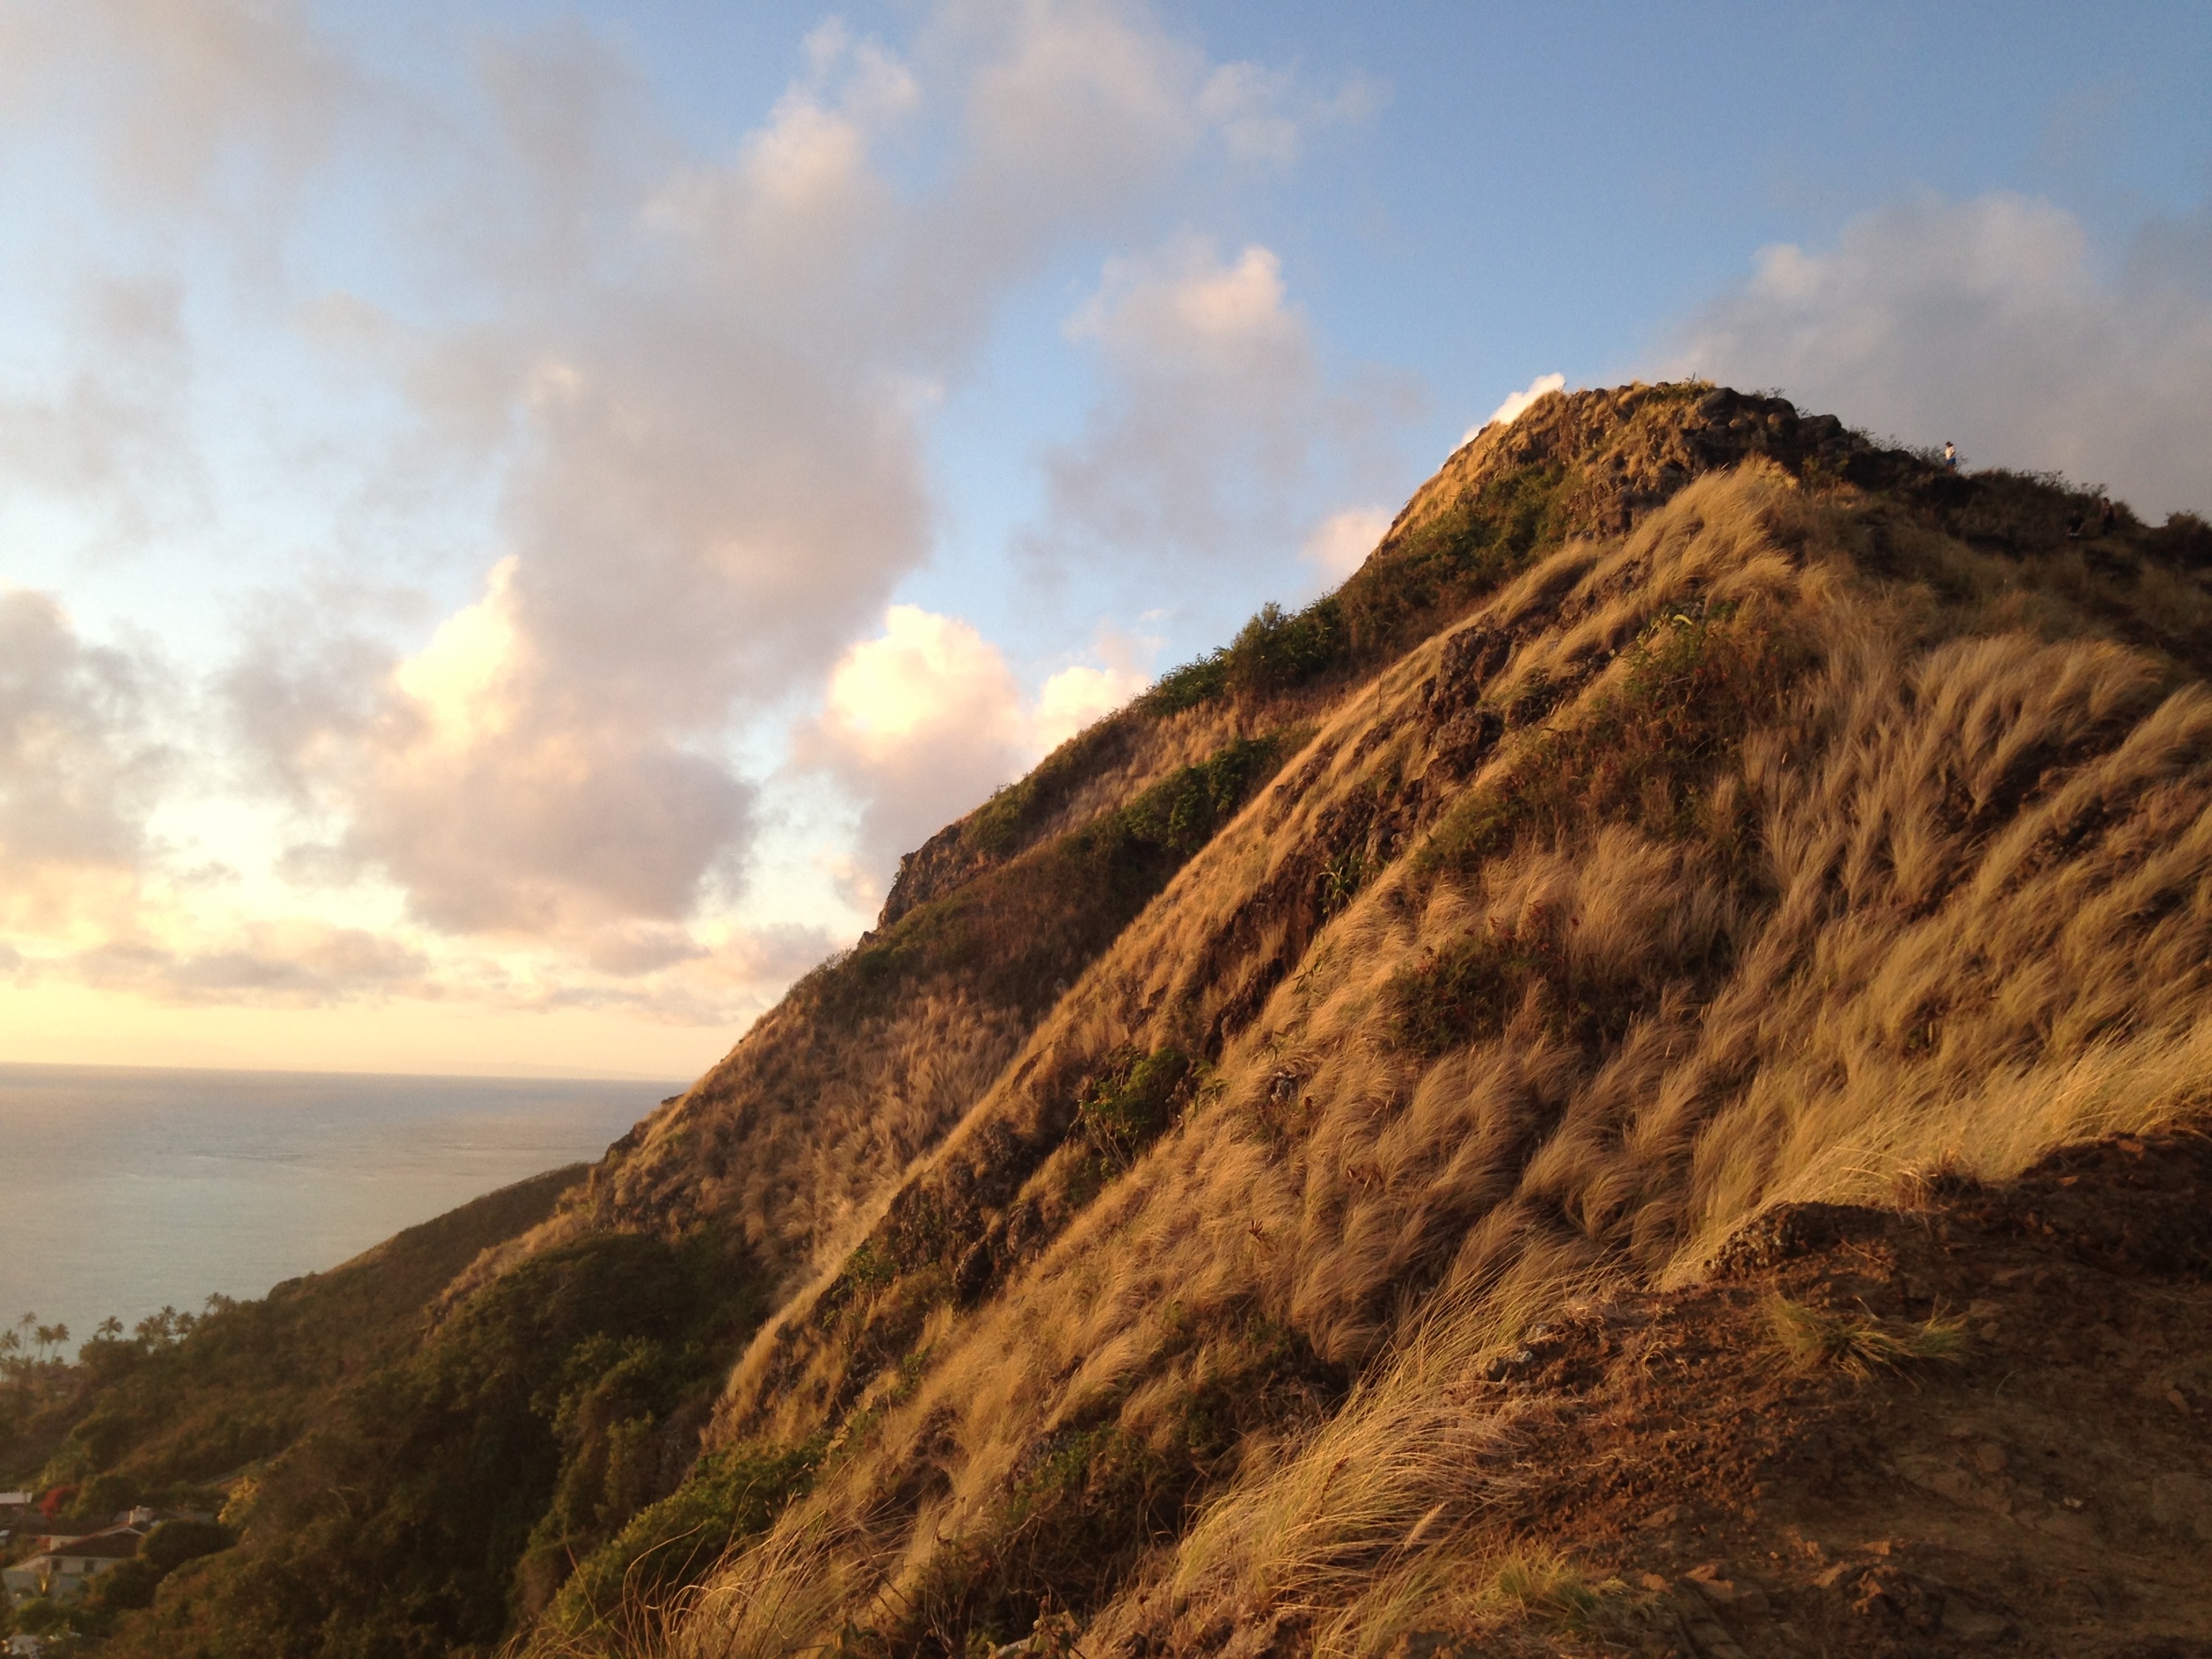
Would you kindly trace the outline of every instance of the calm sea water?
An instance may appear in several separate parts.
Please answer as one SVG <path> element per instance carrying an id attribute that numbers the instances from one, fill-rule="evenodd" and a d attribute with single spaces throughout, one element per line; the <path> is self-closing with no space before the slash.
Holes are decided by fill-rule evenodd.
<path id="1" fill-rule="evenodd" d="M 211 1293 L 257 1297 L 283 1279 L 334 1266 L 397 1231 L 519 1179 L 596 1156 L 680 1084 L 45 1066 L 0 1064 L 0 1325 L 27 1311 L 69 1325 L 74 1347 L 109 1313 L 129 1324 L 165 1304 L 196 1312 Z"/>

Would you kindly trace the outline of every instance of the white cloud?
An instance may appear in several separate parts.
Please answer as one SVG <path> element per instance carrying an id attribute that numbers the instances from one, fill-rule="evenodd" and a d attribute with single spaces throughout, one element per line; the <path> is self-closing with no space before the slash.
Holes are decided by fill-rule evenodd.
<path id="1" fill-rule="evenodd" d="M 1110 634 L 1102 640 L 1098 652 L 1105 660 L 1103 666 L 1075 664 L 1051 675 L 1041 687 L 1028 726 L 1029 748 L 1041 756 L 1133 700 L 1148 686 L 1151 676 L 1139 665 L 1133 642 Z"/>
<path id="2" fill-rule="evenodd" d="M 829 772 L 863 805 L 857 853 L 849 859 L 833 856 L 832 873 L 849 899 L 875 895 L 897 857 L 1013 780 L 1059 742 L 1127 702 L 1148 683 L 1132 641 L 1108 634 L 1099 642 L 1102 664 L 1073 664 L 1048 677 L 1033 702 L 1027 698 L 1001 651 L 963 619 L 898 604 L 885 614 L 883 634 L 852 646 L 830 675 L 826 709 L 795 733 L 795 762 L 803 768 Z"/>
<path id="3" fill-rule="evenodd" d="M 158 666 L 142 653 L 86 643 L 51 595 L 23 589 L 0 589 L 0 924 L 15 932 L 65 937 L 82 925 L 127 926 L 135 908 L 140 878 L 152 850 L 145 826 L 172 772 L 175 755 L 153 734 L 156 702 L 169 689 Z"/>
<path id="4" fill-rule="evenodd" d="M 957 729 L 983 747 L 1014 748 L 1019 741 L 1018 690 L 1001 653 L 966 622 L 902 603 L 888 609 L 883 634 L 849 649 L 830 676 L 827 719 L 854 750 L 879 764 L 935 733 Z"/>
<path id="5" fill-rule="evenodd" d="M 899 604 L 885 613 L 883 634 L 850 647 L 831 673 L 825 712 L 797 733 L 794 756 L 802 766 L 828 771 L 864 803 L 857 856 L 863 872 L 887 868 L 902 853 L 1018 775 L 1031 754 L 1020 689 L 1002 653 L 965 621 Z"/>
<path id="6" fill-rule="evenodd" d="M 634 198 L 642 266 L 617 289 L 588 280 L 557 235 L 518 229 L 491 270 L 529 331 L 413 333 L 405 373 L 433 418 L 512 446 L 503 513 L 509 547 L 480 601 L 458 612 L 372 697 L 323 683 L 319 665 L 257 659 L 254 728 L 334 825 L 320 868 L 378 873 L 401 884 L 418 918 L 445 930 L 576 940 L 623 917 L 678 923 L 745 867 L 757 801 L 717 741 L 729 726 L 835 665 L 821 752 L 867 778 L 864 860 L 964 809 L 1031 754 L 1034 736 L 1001 660 L 896 611 L 885 640 L 851 646 L 931 541 L 920 426 L 933 385 L 964 361 L 991 299 L 1072 223 L 1110 219 L 1130 180 L 1155 179 L 1228 115 L 1200 108 L 1207 68 L 1196 51 L 1119 8 L 1076 4 L 949 14 L 967 134 L 941 194 L 897 196 L 873 163 L 873 146 L 923 101 L 920 78 L 881 44 L 827 27 L 810 39 L 806 72 L 727 159 L 670 167 Z M 1126 361 L 1192 357 L 1214 380 L 1263 379 L 1271 357 L 1304 376 L 1304 323 L 1285 309 L 1272 256 L 1258 250 L 1164 291 L 1135 276 L 1094 316 L 1092 337 Z M 581 172 L 619 183 L 632 173 L 545 135 L 602 130 L 620 77 L 573 43 L 493 56 L 515 167 L 554 175 L 523 197 L 568 204 Z M 1128 682 L 1102 670 L 1052 689 L 1060 725 Z M 882 724 L 907 705 L 933 710 L 912 730 Z"/>
<path id="7" fill-rule="evenodd" d="M 219 687 L 247 778 L 291 845 L 253 880 L 349 918 L 326 936 L 293 919 L 173 912 L 81 964 L 146 995 L 313 1000 L 350 983 L 409 995 L 616 998 L 704 1010 L 825 941 L 767 949 L 733 920 L 765 808 L 739 754 L 808 688 L 831 687 L 809 752 L 864 803 L 859 861 L 874 869 L 1142 685 L 1133 654 L 1107 643 L 1025 698 L 1001 655 L 964 623 L 887 604 L 933 543 L 925 426 L 938 396 L 972 368 L 1001 298 L 1075 246 L 1148 234 L 1195 165 L 1286 162 L 1315 126 L 1362 119 L 1375 99 L 1363 82 L 1321 98 L 1263 65 L 1217 65 L 1141 7 L 1094 0 L 941 4 L 902 52 L 833 21 L 809 36 L 798 73 L 756 129 L 708 154 L 658 123 L 637 68 L 581 22 L 472 36 L 444 82 L 403 87 L 296 0 L 31 0 L 0 15 L 0 119 L 99 152 L 117 219 L 184 226 L 253 303 L 241 306 L 207 267 L 122 292 L 71 352 L 100 370 L 0 390 L 0 464 L 86 498 L 113 498 L 181 432 L 193 346 L 181 318 L 283 317 L 291 334 L 253 349 L 319 349 L 365 402 L 388 399 L 410 424 L 361 470 L 360 498 L 416 491 L 495 503 L 457 556 L 360 541 L 298 563 L 345 574 L 265 596 Z M 1185 536 L 1222 544 L 1299 521 L 1264 503 L 1313 457 L 1302 415 L 1337 413 L 1273 254 L 1255 247 L 1224 263 L 1195 243 L 1110 273 L 1079 334 L 1132 396 L 1102 415 L 1097 434 L 1151 463 L 1149 508 L 1087 473 L 1103 519 L 1198 510 Z M 77 779 L 112 774 L 82 801 L 119 854 L 101 867 L 127 883 L 145 841 L 147 744 L 86 714 Z M 1227 472 L 1177 472 L 1176 441 L 1220 437 Z M 391 955 L 347 954 L 360 911 L 380 904 Z M 1197 425 L 1162 426 L 1146 399 L 1187 392 Z M 921 121 L 920 166 L 886 165 L 884 146 Z M 396 590 L 413 583 L 448 596 L 411 617 Z M 311 212 L 342 211 L 347 234 L 333 242 Z M 134 383 L 112 370 L 135 362 L 166 377 Z M 480 583 L 456 600 L 457 556 Z"/>
<path id="8" fill-rule="evenodd" d="M 1045 452 L 1046 506 L 1025 542 L 1035 567 L 1053 575 L 1079 565 L 1156 607 L 1166 577 L 1173 609 L 1202 614 L 1239 572 L 1268 567 L 1304 586 L 1292 562 L 1328 500 L 1366 488 L 1378 474 L 1372 435 L 1407 416 L 1415 402 L 1406 384 L 1379 376 L 1329 373 L 1303 311 L 1290 299 L 1279 256 L 1254 243 L 1226 260 L 1204 239 L 1182 238 L 1143 259 L 1110 261 L 1098 288 L 1069 319 L 1070 336 L 1094 347 L 1107 385 L 1079 436 Z"/>
<path id="9" fill-rule="evenodd" d="M 1329 583 L 1338 583 L 1358 569 L 1387 531 L 1395 515 L 1386 508 L 1371 506 L 1343 510 L 1326 518 L 1307 539 L 1302 557 Z"/>
<path id="10" fill-rule="evenodd" d="M 97 136 L 111 180 L 140 200 L 188 201 L 234 188 L 244 178 L 288 191 L 321 156 L 357 89 L 356 77 L 321 37 L 302 5 L 285 0 L 18 0 L 0 24 L 0 117 L 45 114 L 65 104 Z"/>
<path id="11" fill-rule="evenodd" d="M 1800 403 L 1917 443 L 1956 440 L 1969 464 L 2061 470 L 2083 481 L 2105 481 L 2147 512 L 2212 507 L 2203 457 L 2212 452 L 2212 296 L 2200 255 L 2212 223 L 2154 222 L 2139 239 L 2135 259 L 2115 275 L 2098 270 L 2081 225 L 2057 206 L 2016 195 L 1996 194 L 1961 203 L 1930 195 L 1852 219 L 1825 250 L 1785 244 L 1763 250 L 1751 280 L 1692 321 L 1670 355 L 1668 373 L 1700 373 L 1739 386 L 1779 386 Z"/>
<path id="12" fill-rule="evenodd" d="M 1209 242 L 1180 241 L 1148 259 L 1110 263 L 1099 288 L 1069 321 L 1070 335 L 1096 346 L 1110 388 L 1077 441 L 1054 447 L 1043 457 L 1048 502 L 1031 547 L 1048 565 L 1113 553 L 1131 582 L 1156 581 L 1164 567 L 1175 568 L 1185 601 L 1214 565 L 1281 542 L 1288 524 L 1286 509 L 1326 423 L 1325 390 L 1306 319 L 1287 300 L 1278 256 L 1255 244 L 1225 262 Z"/>
<path id="13" fill-rule="evenodd" d="M 1469 428 L 1461 439 L 1462 446 L 1470 442 L 1488 426 L 1494 424 L 1509 425 L 1542 396 L 1564 388 L 1564 373 L 1554 373 L 1537 376 L 1526 388 L 1509 394 L 1485 421 Z"/>

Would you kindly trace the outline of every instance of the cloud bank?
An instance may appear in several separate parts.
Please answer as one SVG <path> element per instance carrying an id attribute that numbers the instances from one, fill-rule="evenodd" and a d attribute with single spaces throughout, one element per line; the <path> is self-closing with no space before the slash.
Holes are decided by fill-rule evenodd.
<path id="1" fill-rule="evenodd" d="M 2212 509 L 2204 442 L 2212 426 L 2212 211 L 2149 223 L 2119 268 L 2101 269 L 2081 224 L 2059 208 L 2020 195 L 1997 194 L 1960 203 L 1929 195 L 1854 219 L 1824 251 L 1784 244 L 1762 250 L 1751 280 L 1698 316 L 1670 354 L 1664 369 L 1746 386 L 1779 385 L 1801 403 L 1922 445 L 1955 440 L 1969 464 L 2063 472 L 2080 481 L 2106 483 L 2146 512 Z"/>
<path id="2" fill-rule="evenodd" d="M 169 778 L 174 754 L 154 733 L 151 706 L 167 688 L 160 666 L 142 654 L 85 642 L 51 595 L 22 589 L 0 589 L 0 924 L 14 933 L 69 937 L 84 926 L 110 924 L 130 914 L 142 867 L 152 853 L 146 822 Z"/>
<path id="3" fill-rule="evenodd" d="M 829 773 L 864 803 L 850 881 L 877 900 L 898 856 L 1017 778 L 1058 743 L 1131 699 L 1147 682 L 1126 648 L 1108 640 L 1104 667 L 1076 664 L 1047 679 L 1033 701 L 1026 698 L 1002 652 L 967 623 L 910 605 L 898 605 L 886 613 L 883 634 L 853 645 L 831 675 L 827 706 L 822 716 L 802 727 L 794 757 L 801 766 Z"/>
<path id="4" fill-rule="evenodd" d="M 1133 653 L 1117 645 L 1025 690 L 998 649 L 961 619 L 892 603 L 936 545 L 928 426 L 947 389 L 972 372 L 1005 299 L 1070 251 L 1153 234 L 1189 184 L 1279 173 L 1316 129 L 1363 119 L 1381 94 L 1360 80 L 1317 95 L 1285 70 L 1214 60 L 1138 6 L 1087 0 L 928 10 L 900 48 L 826 22 L 766 118 L 721 151 L 703 150 L 663 124 L 635 65 L 580 23 L 470 36 L 444 82 L 403 85 L 363 42 L 288 0 L 91 0 L 14 8 L 1 23 L 0 119 L 88 157 L 110 211 L 218 258 L 104 290 L 73 351 L 81 372 L 0 395 L 0 465 L 57 494 L 121 498 L 165 457 L 187 451 L 195 304 L 218 288 L 396 413 L 360 498 L 482 496 L 469 572 L 440 555 L 326 549 L 253 603 L 242 644 L 212 681 L 239 785 L 258 792 L 297 915 L 166 897 L 40 959 L 90 983 L 170 1000 L 310 1004 L 357 995 L 636 1001 L 671 1018 L 725 1018 L 834 942 L 823 927 L 741 920 L 780 777 L 827 777 L 858 811 L 853 868 L 872 872 L 1143 683 Z M 1255 246 L 1225 263 L 1193 240 L 1148 260 L 1117 260 L 1073 333 L 1114 381 L 1087 444 L 1047 462 L 1092 556 L 1143 547 L 1189 509 L 1188 541 L 1224 545 L 1253 520 L 1252 489 L 1287 480 L 1318 451 L 1294 421 L 1327 407 L 1325 378 L 1273 254 Z M 140 732 L 142 680 L 27 597 L 4 617 L 53 660 L 0 708 L 13 745 L 0 755 L 0 878 L 25 915 L 67 867 L 129 887 L 161 859 L 145 828 L 173 775 Z M 334 210 L 371 256 L 356 266 L 321 260 Z M 793 762 L 780 774 L 761 756 L 781 730 Z M 467 590 L 415 624 L 425 587 L 450 595 Z"/>
<path id="5" fill-rule="evenodd" d="M 1078 564 L 1116 572 L 1129 592 L 1157 599 L 1165 576 L 1178 602 L 1199 600 L 1225 575 L 1274 565 L 1344 533 L 1344 512 L 1325 500 L 1365 486 L 1372 437 L 1408 418 L 1420 400 L 1412 382 L 1378 373 L 1333 376 L 1325 367 L 1309 318 L 1289 297 L 1279 257 L 1256 243 L 1228 257 L 1204 238 L 1180 238 L 1144 257 L 1110 261 L 1097 288 L 1067 322 L 1069 337 L 1094 352 L 1106 388 L 1080 434 L 1045 453 L 1046 507 L 1025 543 L 1033 564 L 1048 572 Z"/>

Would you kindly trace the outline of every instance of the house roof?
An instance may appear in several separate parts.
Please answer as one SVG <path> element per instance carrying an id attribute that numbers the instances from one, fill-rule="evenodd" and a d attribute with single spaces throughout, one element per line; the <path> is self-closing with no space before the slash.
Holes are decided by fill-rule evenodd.
<path id="1" fill-rule="evenodd" d="M 129 1526 L 109 1526 L 89 1533 L 52 1532 L 41 1535 L 40 1543 L 43 1553 L 54 1555 L 90 1556 L 100 1558 L 126 1558 L 135 1555 L 145 1529 Z"/>

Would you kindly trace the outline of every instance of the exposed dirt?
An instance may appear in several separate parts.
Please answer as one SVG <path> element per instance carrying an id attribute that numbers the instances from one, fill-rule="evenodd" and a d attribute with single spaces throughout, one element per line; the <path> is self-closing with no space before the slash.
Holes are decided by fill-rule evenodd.
<path id="1" fill-rule="evenodd" d="M 1564 1551 L 1590 1584 L 1617 1580 L 1589 1615 L 1546 1615 L 1471 1638 L 1432 1634 L 1401 1645 L 1414 1652 L 1869 1655 L 1985 1653 L 2166 1656 L 2212 1655 L 2212 1141 L 2195 1135 L 2110 1141 L 2065 1150 L 2003 1187 L 1933 1182 L 1898 1211 L 1806 1205 L 1775 1213 L 1729 1250 L 1707 1286 L 1583 1309 L 1494 1368 L 1488 1389 L 1525 1413 L 1519 1479 L 1499 1519 L 1506 1538 Z M 1906 1326 L 1963 1317 L 1969 1339 L 1960 1359 L 1907 1361 L 1856 1380 L 1838 1366 L 1797 1369 L 1773 1333 L 1774 1297 Z"/>

